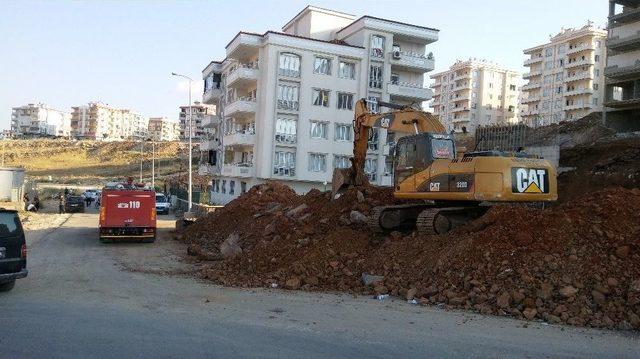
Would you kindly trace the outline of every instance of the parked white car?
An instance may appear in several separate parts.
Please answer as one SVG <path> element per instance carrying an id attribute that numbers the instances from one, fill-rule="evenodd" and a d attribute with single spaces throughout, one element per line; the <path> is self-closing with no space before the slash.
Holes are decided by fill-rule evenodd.
<path id="1" fill-rule="evenodd" d="M 169 214 L 169 212 L 171 205 L 167 197 L 162 193 L 156 193 L 156 213 L 159 214 Z"/>

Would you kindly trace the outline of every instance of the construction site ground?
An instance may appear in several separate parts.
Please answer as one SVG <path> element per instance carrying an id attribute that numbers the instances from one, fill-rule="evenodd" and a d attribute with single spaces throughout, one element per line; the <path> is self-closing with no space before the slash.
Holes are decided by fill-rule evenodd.
<path id="1" fill-rule="evenodd" d="M 590 123 L 598 120 L 591 117 L 577 123 L 554 125 L 554 130 L 538 128 L 538 143 L 564 141 L 561 149 L 558 202 L 543 209 L 514 206 L 496 206 L 483 217 L 446 235 L 428 236 L 409 231 L 380 234 L 371 231 L 364 222 L 375 206 L 394 203 L 391 189 L 371 187 L 353 189 L 333 202 L 328 194 L 316 190 L 298 196 L 287 187 L 275 182 L 256 187 L 223 208 L 199 220 L 176 237 L 188 245 L 188 253 L 203 264 L 197 274 L 201 278 L 227 286 L 275 288 L 321 292 L 342 292 L 370 297 L 396 298 L 423 306 L 461 309 L 537 322 L 627 330 L 640 330 L 640 137 L 636 134 L 618 134 Z"/>
<path id="2" fill-rule="evenodd" d="M 374 357 L 512 357 L 635 357 L 640 347 L 636 334 L 526 322 L 431 306 L 423 307 L 392 298 L 381 301 L 365 296 L 353 296 L 347 293 L 296 292 L 269 288 L 230 288 L 197 279 L 203 264 L 186 255 L 185 245 L 172 239 L 173 216 L 160 216 L 159 239 L 153 244 L 124 243 L 100 244 L 97 238 L 97 213 L 92 209 L 88 213 L 67 215 L 39 214 L 51 222 L 49 227 L 27 228 L 30 276 L 19 281 L 11 292 L 0 293 L 0 320 L 10 329 L 0 333 L 4 356 L 9 357 L 244 357 Z"/>

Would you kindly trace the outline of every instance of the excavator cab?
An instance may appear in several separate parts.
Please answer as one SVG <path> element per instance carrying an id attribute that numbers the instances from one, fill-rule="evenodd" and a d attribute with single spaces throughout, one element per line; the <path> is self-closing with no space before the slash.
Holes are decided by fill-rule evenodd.
<path id="1" fill-rule="evenodd" d="M 437 159 L 454 159 L 456 156 L 455 143 L 452 136 L 448 134 L 422 133 L 414 135 L 406 136 L 399 139 L 394 152 L 394 162 L 395 174 L 394 183 L 397 190 L 400 184 L 408 178 L 415 174 L 423 171 L 427 168 Z M 414 189 L 416 184 L 413 184 Z"/>

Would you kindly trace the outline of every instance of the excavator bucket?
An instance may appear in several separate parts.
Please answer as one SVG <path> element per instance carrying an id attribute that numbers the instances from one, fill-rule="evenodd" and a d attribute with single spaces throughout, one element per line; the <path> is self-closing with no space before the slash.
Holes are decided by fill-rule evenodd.
<path id="1" fill-rule="evenodd" d="M 350 186 L 355 185 L 353 182 L 352 168 L 336 168 L 333 173 L 332 186 L 332 199 L 335 199 L 337 195 L 344 193 Z"/>

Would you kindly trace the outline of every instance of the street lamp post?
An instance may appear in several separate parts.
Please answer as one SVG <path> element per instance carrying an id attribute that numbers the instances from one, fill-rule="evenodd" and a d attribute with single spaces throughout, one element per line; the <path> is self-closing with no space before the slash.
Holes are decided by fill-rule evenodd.
<path id="1" fill-rule="evenodd" d="M 140 141 L 140 146 L 141 144 L 140 151 L 140 176 L 139 174 L 140 179 L 139 183 L 142 184 L 143 182 L 143 170 L 144 152 L 144 143 L 141 136 Z"/>
<path id="2" fill-rule="evenodd" d="M 152 144 L 152 187 L 155 192 L 155 142 L 152 138 L 151 142 Z"/>
<path id="3" fill-rule="evenodd" d="M 193 132 L 192 125 L 193 127 L 192 118 L 192 105 L 191 90 L 193 81 L 190 77 L 172 72 L 172 75 L 185 78 L 189 80 L 188 100 L 189 108 L 189 117 L 188 121 L 189 125 L 188 127 L 189 131 L 189 151 L 188 178 L 188 212 L 190 213 L 192 209 L 192 138 Z"/>

